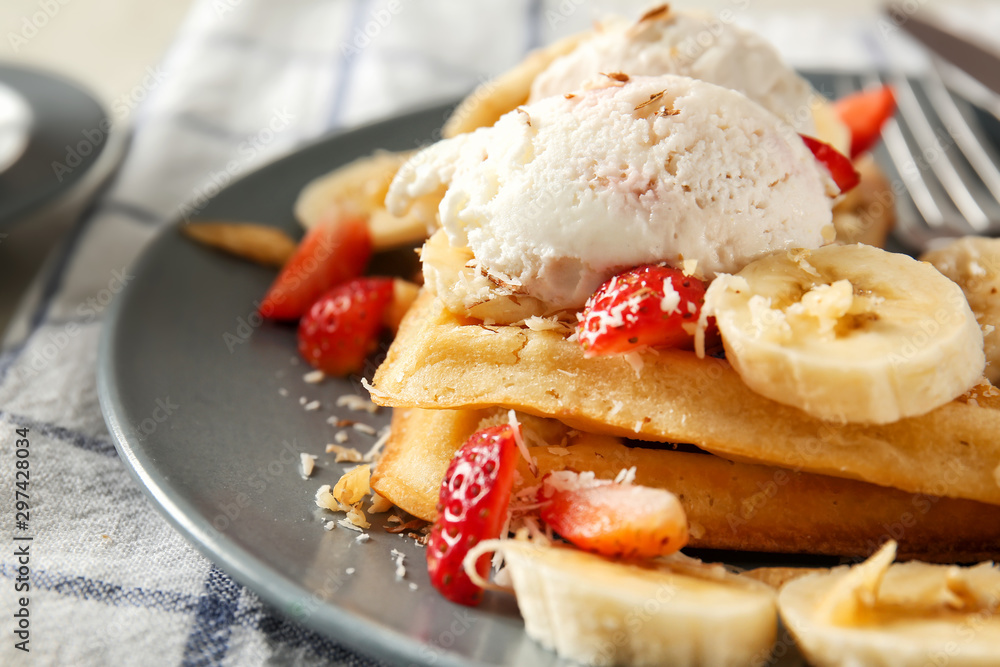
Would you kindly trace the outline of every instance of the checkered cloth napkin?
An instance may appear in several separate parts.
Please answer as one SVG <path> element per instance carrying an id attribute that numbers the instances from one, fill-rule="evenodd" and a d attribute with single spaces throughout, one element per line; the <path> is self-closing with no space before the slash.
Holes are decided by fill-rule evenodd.
<path id="1" fill-rule="evenodd" d="M 154 509 L 120 462 L 101 415 L 95 385 L 96 351 L 106 308 L 129 281 L 131 266 L 140 250 L 164 225 L 211 196 L 232 179 L 320 135 L 463 94 L 484 79 L 514 64 L 531 48 L 587 26 L 610 9 L 636 16 L 646 1 L 626 3 L 579 0 L 421 0 L 197 0 L 165 61 L 150 70 L 142 85 L 145 102 L 129 117 L 134 133 L 124 162 L 109 188 L 78 224 L 47 272 L 29 293 L 0 355 L 0 612 L 0 664 L 126 665 L 376 664 L 371 659 L 284 619 L 194 550 Z M 870 66 L 884 47 L 882 38 L 873 24 L 860 31 L 857 22 L 743 15 L 747 2 L 732 2 L 733 15 L 778 42 L 795 63 L 814 67 L 835 58 L 846 67 Z M 15 431 L 30 429 L 30 541 L 15 541 Z M 17 650 L 13 610 L 20 596 L 30 598 L 30 654 Z M 16 547 L 30 546 L 30 593 L 16 593 L 20 567 Z"/>

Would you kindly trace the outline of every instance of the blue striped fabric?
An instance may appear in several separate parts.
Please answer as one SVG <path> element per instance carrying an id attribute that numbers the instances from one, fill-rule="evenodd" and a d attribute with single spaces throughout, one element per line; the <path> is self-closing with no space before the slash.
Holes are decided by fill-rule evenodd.
<path id="1" fill-rule="evenodd" d="M 239 605 L 240 587 L 213 564 L 206 579 L 204 593 L 198 598 L 192 630 L 187 639 L 183 656 L 183 664 L 190 667 L 213 665 L 221 661 L 226 653 Z"/>
<path id="2" fill-rule="evenodd" d="M 171 612 L 190 613 L 199 609 L 203 598 L 197 596 L 180 594 L 167 591 L 145 589 L 136 587 L 128 588 L 122 585 L 91 579 L 81 575 L 68 575 L 56 574 L 46 570 L 39 570 L 32 573 L 32 583 L 41 590 L 54 592 L 64 597 L 96 601 L 108 605 L 153 608 Z M 9 565 L 0 563 L 0 576 L 9 579 L 15 579 L 16 571 Z"/>

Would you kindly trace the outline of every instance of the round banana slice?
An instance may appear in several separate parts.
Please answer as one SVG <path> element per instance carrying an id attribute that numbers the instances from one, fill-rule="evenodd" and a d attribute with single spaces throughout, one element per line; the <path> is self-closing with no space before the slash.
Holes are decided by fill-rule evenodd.
<path id="1" fill-rule="evenodd" d="M 796 407 L 817 418 L 839 422 L 890 423 L 905 417 L 923 414 L 960 396 L 981 379 L 985 363 L 982 333 L 960 288 L 930 265 L 906 256 L 859 244 L 848 246 L 829 246 L 813 251 L 778 252 L 752 262 L 735 276 L 719 276 L 707 290 L 704 313 L 716 317 L 729 361 L 749 388 L 777 402 Z"/>
<path id="2" fill-rule="evenodd" d="M 463 317 L 470 317 L 497 324 L 511 324 L 528 318 L 547 314 L 548 308 L 543 302 L 526 294 L 514 282 L 506 282 L 488 274 L 479 268 L 471 248 L 452 246 L 444 230 L 437 230 L 424 244 L 420 252 L 425 285 L 436 294 L 448 310 Z"/>
<path id="3" fill-rule="evenodd" d="M 951 667 L 983 667 L 997 664 L 1000 649 L 1000 568 L 988 562 L 969 568 L 915 562 L 892 564 L 895 544 L 890 542 L 867 561 L 855 567 L 839 567 L 821 574 L 811 574 L 784 585 L 777 598 L 782 619 L 810 664 L 820 667 L 860 666 L 925 667 L 929 665 L 947 665 Z"/>
<path id="4" fill-rule="evenodd" d="M 476 551 L 499 550 L 504 555 L 528 635 L 546 647 L 575 662 L 591 665 L 673 666 L 680 667 L 766 664 L 778 629 L 774 591 L 759 582 L 728 573 L 721 567 L 679 558 L 674 562 L 643 565 L 616 562 L 571 548 L 560 547 L 521 540 L 497 540 L 482 543 Z"/>
<path id="5" fill-rule="evenodd" d="M 299 194 L 294 207 L 295 218 L 306 228 L 313 227 L 326 217 L 331 207 L 339 205 L 351 211 L 367 216 L 374 248 L 379 251 L 410 244 L 424 240 L 435 223 L 436 200 L 416 203 L 404 216 L 394 216 L 384 209 L 384 201 L 387 190 L 398 169 L 413 154 L 409 152 L 397 153 L 377 150 L 374 154 L 357 159 L 309 182 Z"/>

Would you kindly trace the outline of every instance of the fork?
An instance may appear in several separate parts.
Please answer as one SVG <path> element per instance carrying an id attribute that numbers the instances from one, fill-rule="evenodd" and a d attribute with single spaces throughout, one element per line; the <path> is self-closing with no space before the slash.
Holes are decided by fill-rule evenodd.
<path id="1" fill-rule="evenodd" d="M 874 150 L 875 159 L 891 180 L 897 206 L 897 224 L 893 234 L 904 249 L 914 253 L 925 250 L 944 239 L 971 234 L 996 236 L 1000 230 L 1000 165 L 996 144 L 984 127 L 983 120 L 1000 124 L 1000 102 L 995 95 L 962 71 L 940 60 L 934 60 L 929 72 L 918 78 L 911 78 L 898 71 L 862 75 L 840 74 L 830 75 L 824 83 L 837 98 L 859 89 L 890 84 L 896 93 L 897 113 L 883 128 L 881 145 Z"/>

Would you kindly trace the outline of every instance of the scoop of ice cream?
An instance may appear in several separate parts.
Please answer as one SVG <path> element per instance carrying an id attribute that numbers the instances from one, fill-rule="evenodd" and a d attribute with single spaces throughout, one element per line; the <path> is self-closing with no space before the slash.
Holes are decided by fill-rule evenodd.
<path id="1" fill-rule="evenodd" d="M 738 270 L 757 257 L 778 249 L 818 247 L 834 239 L 830 194 L 837 190 L 794 130 L 738 92 L 681 76 L 637 77 L 625 83 L 607 80 L 605 86 L 565 96 L 549 97 L 506 114 L 494 126 L 446 140 L 421 151 L 398 171 L 385 202 L 392 213 L 403 213 L 413 199 L 447 186 L 437 213 L 453 248 L 470 247 L 477 269 L 495 283 L 548 304 L 552 310 L 580 307 L 601 282 L 620 271 L 643 263 L 697 261 L 697 274 L 707 277 Z"/>
<path id="2" fill-rule="evenodd" d="M 788 67 L 770 44 L 757 35 L 711 15 L 697 12 L 678 12 L 663 7 L 648 11 L 636 24 L 617 17 L 598 25 L 596 34 L 568 54 L 556 59 L 533 81 L 529 102 L 546 97 L 575 91 L 600 74 L 623 73 L 633 76 L 676 74 L 702 80 L 739 91 L 788 122 L 800 132 L 816 137 L 816 130 L 811 109 L 816 97 L 809 83 Z"/>

